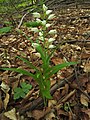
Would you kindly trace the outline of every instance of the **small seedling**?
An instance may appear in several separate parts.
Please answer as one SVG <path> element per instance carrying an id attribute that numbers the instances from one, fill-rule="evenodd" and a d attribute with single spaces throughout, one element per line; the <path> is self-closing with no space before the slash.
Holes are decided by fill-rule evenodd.
<path id="1" fill-rule="evenodd" d="M 16 100 L 20 98 L 24 98 L 29 91 L 32 87 L 32 85 L 25 83 L 27 82 L 22 82 L 20 85 L 20 87 L 16 87 L 14 90 L 14 100 Z"/>

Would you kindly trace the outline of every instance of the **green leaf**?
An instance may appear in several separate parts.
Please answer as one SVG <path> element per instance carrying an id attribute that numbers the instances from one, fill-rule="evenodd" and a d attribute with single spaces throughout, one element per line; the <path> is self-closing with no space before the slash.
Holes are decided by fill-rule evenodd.
<path id="1" fill-rule="evenodd" d="M 43 95 L 41 95 L 48 99 L 52 99 L 52 97 L 50 93 L 50 91 L 46 90 L 44 92 L 43 90 Z"/>
<path id="2" fill-rule="evenodd" d="M 4 24 L 9 25 L 13 24 L 11 23 L 13 22 L 5 21 L 4 20 Z"/>
<path id="3" fill-rule="evenodd" d="M 22 88 L 25 88 L 27 84 L 26 82 L 23 82 L 20 84 Z"/>
<path id="4" fill-rule="evenodd" d="M 53 74 L 57 73 L 57 72 L 65 67 L 67 67 L 71 65 L 76 65 L 78 63 L 76 62 L 67 62 L 65 63 L 59 64 L 55 66 L 54 66 L 49 69 L 50 71 L 46 78 L 46 79 L 50 78 Z"/>
<path id="5" fill-rule="evenodd" d="M 40 87 L 40 91 L 43 97 L 43 98 L 52 99 L 52 97 L 50 93 L 50 80 L 45 80 L 47 81 L 43 81 L 43 86 Z"/>
<path id="6" fill-rule="evenodd" d="M 32 85 L 25 83 L 27 82 L 22 82 L 20 85 L 20 87 L 16 87 L 14 90 L 14 98 L 15 100 L 20 98 L 24 98 L 25 96 L 29 91 L 32 87 Z"/>
<path id="7" fill-rule="evenodd" d="M 29 27 L 38 27 L 42 25 L 42 24 L 43 23 L 34 21 L 32 22 L 26 22 L 26 26 Z"/>
<path id="8" fill-rule="evenodd" d="M 45 55 L 42 48 L 40 44 L 36 47 L 36 50 L 40 53 L 43 63 L 45 60 Z"/>
<path id="9" fill-rule="evenodd" d="M 10 32 L 11 28 L 11 25 L 10 27 L 6 27 L 0 28 L 0 34 L 1 34 L 5 33 Z"/>
<path id="10" fill-rule="evenodd" d="M 19 85 L 23 88 L 21 89 L 31 89 L 32 87 L 32 85 L 25 83 L 27 82 L 23 82 Z"/>
<path id="11" fill-rule="evenodd" d="M 19 56 L 16 56 L 16 58 L 18 58 L 24 62 L 31 68 L 35 69 L 37 71 L 39 70 L 31 63 L 29 63 L 31 62 L 26 59 Z"/>
<path id="12" fill-rule="evenodd" d="M 0 68 L 0 69 L 4 70 L 8 70 L 20 73 L 24 75 L 27 75 L 33 77 L 35 79 L 36 79 L 35 75 L 25 70 L 18 68 Z"/>
<path id="13" fill-rule="evenodd" d="M 22 93 L 23 93 L 23 90 L 19 87 L 18 87 L 14 89 L 14 98 L 15 100 L 20 98 Z"/>
<path id="14" fill-rule="evenodd" d="M 22 89 L 25 94 L 26 92 L 26 95 L 29 91 L 29 89 L 25 88 L 27 89 Z"/>
<path id="15" fill-rule="evenodd" d="M 16 87 L 14 90 L 14 92 L 21 92 L 22 89 L 20 87 Z"/>
<path id="16" fill-rule="evenodd" d="M 20 98 L 24 98 L 26 95 L 23 91 L 20 96 L 22 97 Z"/>

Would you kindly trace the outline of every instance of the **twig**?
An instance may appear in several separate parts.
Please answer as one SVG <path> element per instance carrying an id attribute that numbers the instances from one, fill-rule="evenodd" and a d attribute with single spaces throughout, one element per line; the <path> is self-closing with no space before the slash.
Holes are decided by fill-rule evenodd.
<path id="1" fill-rule="evenodd" d="M 64 103 L 65 102 L 72 96 L 75 94 L 76 90 L 75 89 L 69 93 L 64 99 L 59 101 L 59 103 L 62 102 Z"/>
<path id="2" fill-rule="evenodd" d="M 77 42 L 90 42 L 90 40 L 69 40 L 67 41 L 63 41 L 63 43 L 63 44 L 67 43 L 71 44 Z M 62 43 L 62 42 L 60 42 L 58 43 Z"/>
<path id="3" fill-rule="evenodd" d="M 28 12 L 24 14 L 20 21 L 19 26 L 18 24 L 18 29 L 19 29 L 23 21 L 23 20 L 25 17 L 29 12 Z"/>

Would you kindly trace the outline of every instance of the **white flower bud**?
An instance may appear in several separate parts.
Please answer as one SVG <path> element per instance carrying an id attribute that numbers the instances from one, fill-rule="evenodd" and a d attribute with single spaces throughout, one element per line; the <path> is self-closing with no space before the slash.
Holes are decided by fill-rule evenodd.
<path id="1" fill-rule="evenodd" d="M 55 14 L 51 14 L 48 16 L 48 20 L 53 20 L 51 19 L 55 18 Z"/>
<path id="2" fill-rule="evenodd" d="M 48 6 L 47 8 L 45 4 L 43 4 L 43 11 L 46 12 L 48 8 Z"/>
<path id="3" fill-rule="evenodd" d="M 50 27 L 52 25 L 48 23 L 46 24 L 46 28 Z"/>
<path id="4" fill-rule="evenodd" d="M 41 32 L 39 32 L 39 36 L 43 36 L 43 33 Z"/>
<path id="5" fill-rule="evenodd" d="M 56 47 L 53 45 L 49 45 L 50 50 L 51 49 Z"/>
<path id="6" fill-rule="evenodd" d="M 36 18 L 36 22 L 38 23 L 43 22 L 38 18 Z"/>
<path id="7" fill-rule="evenodd" d="M 49 33 L 50 34 L 56 34 L 57 32 L 55 28 L 54 30 L 50 30 Z"/>
<path id="8" fill-rule="evenodd" d="M 44 41 L 44 37 L 42 36 L 37 37 L 42 41 Z"/>
<path id="9" fill-rule="evenodd" d="M 46 25 L 46 20 L 43 20 L 42 23 L 42 25 Z"/>
<path id="10" fill-rule="evenodd" d="M 40 53 L 34 53 L 35 56 L 39 58 L 41 58 L 41 57 Z"/>
<path id="11" fill-rule="evenodd" d="M 37 27 L 33 27 L 35 28 L 31 28 L 31 31 L 35 32 L 35 33 L 39 31 Z"/>
<path id="12" fill-rule="evenodd" d="M 39 18 L 41 17 L 40 13 L 36 12 L 34 12 L 33 15 L 34 17 Z"/>
<path id="13" fill-rule="evenodd" d="M 52 42 L 56 40 L 54 38 L 50 38 L 49 37 L 48 42 Z"/>
<path id="14" fill-rule="evenodd" d="M 46 13 L 46 15 L 48 15 L 53 11 L 51 10 L 47 10 Z"/>
<path id="15" fill-rule="evenodd" d="M 37 43 L 32 43 L 32 46 L 35 48 L 39 46 L 39 44 Z"/>

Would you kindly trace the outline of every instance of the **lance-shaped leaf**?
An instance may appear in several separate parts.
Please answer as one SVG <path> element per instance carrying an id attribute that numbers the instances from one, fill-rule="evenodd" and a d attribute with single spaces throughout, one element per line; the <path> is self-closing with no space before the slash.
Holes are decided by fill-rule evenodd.
<path id="1" fill-rule="evenodd" d="M 0 34 L 6 33 L 11 31 L 10 30 L 12 29 L 11 25 L 10 27 L 6 27 L 0 28 Z"/>
<path id="2" fill-rule="evenodd" d="M 35 79 L 36 79 L 36 75 L 33 74 L 25 70 L 18 68 L 0 68 L 2 70 L 8 70 L 20 73 L 24 75 L 26 75 L 30 76 Z"/>
<path id="3" fill-rule="evenodd" d="M 16 56 L 16 58 L 18 58 L 24 62 L 31 68 L 36 70 L 37 71 L 39 70 L 31 63 L 29 63 L 31 62 L 26 59 L 19 56 Z"/>
<path id="4" fill-rule="evenodd" d="M 36 47 L 36 48 L 39 53 L 40 53 L 43 63 L 45 62 L 45 55 L 42 48 L 40 44 Z"/>
<path id="5" fill-rule="evenodd" d="M 34 21 L 32 22 L 26 22 L 26 26 L 29 27 L 38 27 L 42 25 L 42 24 L 43 23 Z"/>
<path id="6" fill-rule="evenodd" d="M 53 74 L 57 73 L 57 72 L 65 67 L 69 67 L 68 66 L 77 64 L 77 62 L 67 62 L 65 63 L 59 64 L 50 68 L 49 69 L 50 72 L 49 73 L 46 77 L 46 79 L 50 78 Z"/>

